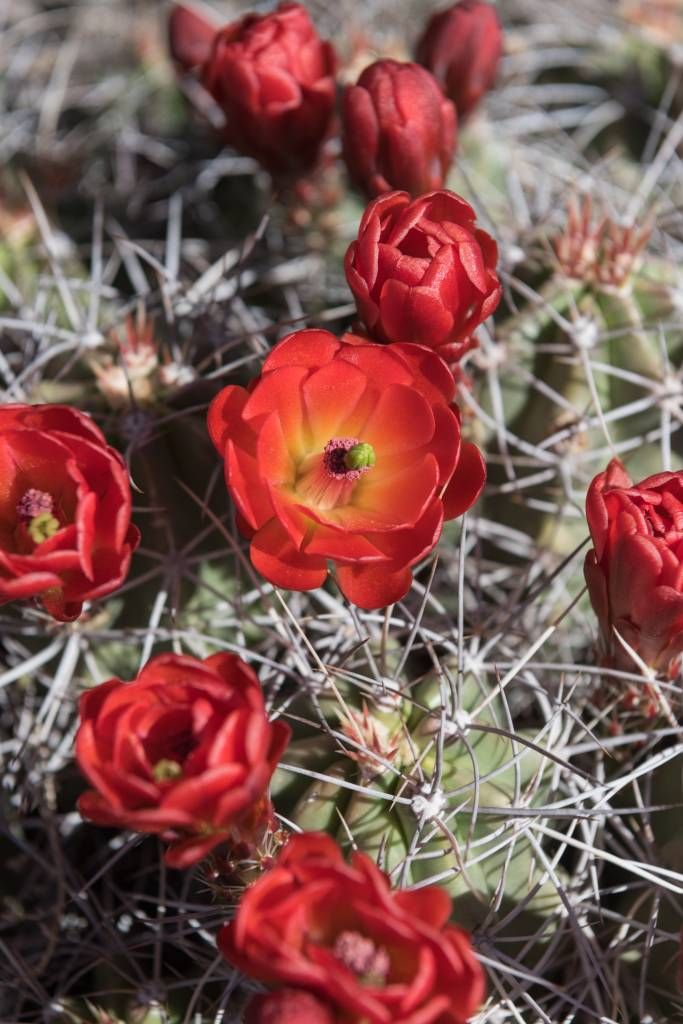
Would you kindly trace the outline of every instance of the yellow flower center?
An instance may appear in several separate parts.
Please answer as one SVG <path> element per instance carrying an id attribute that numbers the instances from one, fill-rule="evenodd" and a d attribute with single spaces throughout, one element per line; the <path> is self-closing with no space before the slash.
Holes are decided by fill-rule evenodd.
<path id="1" fill-rule="evenodd" d="M 181 777 L 184 772 L 180 763 L 172 759 L 166 758 L 162 758 L 154 765 L 153 772 L 154 780 L 160 783 L 172 781 Z"/>
<path id="2" fill-rule="evenodd" d="M 360 441 L 354 438 L 333 438 L 326 444 L 322 454 L 311 455 L 303 460 L 296 486 L 297 493 L 312 506 L 324 510 L 342 507 L 350 502 L 355 483 L 369 470 L 375 465 L 376 459 L 374 448 L 369 443 Z"/>

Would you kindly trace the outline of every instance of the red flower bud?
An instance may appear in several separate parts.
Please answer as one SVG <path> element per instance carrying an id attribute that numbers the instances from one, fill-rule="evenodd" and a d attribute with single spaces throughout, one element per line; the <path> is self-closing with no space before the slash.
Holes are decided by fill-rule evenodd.
<path id="1" fill-rule="evenodd" d="M 131 524 L 131 492 L 127 468 L 119 453 L 108 447 L 100 430 L 86 415 L 65 405 L 6 405 L 0 408 L 0 577 L 0 604 L 17 599 L 37 598 L 50 615 L 63 622 L 79 617 L 84 601 L 107 595 L 120 586 L 127 576 L 132 554 L 139 542 L 139 530 Z"/>
<path id="2" fill-rule="evenodd" d="M 453 401 L 455 386 L 447 365 L 430 350 L 416 345 L 381 346 L 347 334 L 341 341 L 323 330 L 301 330 L 280 341 L 265 360 L 261 376 L 248 389 L 229 385 L 215 398 L 209 410 L 208 427 L 215 446 L 225 461 L 226 482 L 239 513 L 240 530 L 251 538 L 251 559 L 257 570 L 276 586 L 306 591 L 323 585 L 330 561 L 335 567 L 338 584 L 347 598 L 363 608 L 380 608 L 405 596 L 412 581 L 411 568 L 436 546 L 444 520 L 458 516 L 474 504 L 484 484 L 485 466 L 477 446 L 461 441 L 459 412 Z"/>
<path id="3" fill-rule="evenodd" d="M 486 232 L 476 227 L 475 214 L 470 205 L 453 192 L 442 190 L 429 193 L 413 200 L 404 191 L 382 195 L 369 204 L 361 221 L 357 240 L 350 245 L 345 260 L 346 277 L 369 335 L 378 340 L 397 343 L 412 342 L 434 348 L 445 358 L 456 361 L 472 346 L 471 334 L 497 308 L 502 290 L 496 274 L 497 245 Z"/>
<path id="4" fill-rule="evenodd" d="M 463 1024 L 480 1006 L 485 992 L 483 971 L 475 957 L 467 933 L 448 923 L 452 903 L 445 891 L 433 885 L 411 891 L 392 891 L 387 877 L 366 854 L 354 853 L 347 864 L 334 840 L 326 834 L 304 833 L 292 837 L 274 867 L 244 892 L 234 920 L 220 931 L 217 944 L 228 961 L 249 975 L 270 984 L 293 986 L 312 992 L 335 1010 L 339 1020 L 377 1024 Z"/>
<path id="5" fill-rule="evenodd" d="M 204 660 L 167 654 L 152 659 L 131 684 L 114 678 L 86 692 L 80 699 L 80 726 L 76 739 L 76 758 L 80 768 L 94 788 L 81 796 L 78 805 L 82 816 L 99 824 L 158 834 L 172 843 L 165 860 L 171 867 L 187 867 L 202 858 L 221 842 L 249 840 L 271 818 L 266 789 L 291 732 L 283 722 L 268 722 L 259 682 L 253 671 L 234 654 L 217 654 Z"/>
<path id="6" fill-rule="evenodd" d="M 502 52 L 502 31 L 495 7 L 480 0 L 461 0 L 451 7 L 432 16 L 416 47 L 416 60 L 430 70 L 443 87 L 446 94 L 455 104 L 459 116 L 462 120 L 473 110 L 494 82 L 498 65 Z"/>
<path id="7" fill-rule="evenodd" d="M 295 3 L 283 3 L 273 12 L 263 15 L 249 14 L 217 31 L 213 28 L 210 50 L 206 48 L 210 24 L 198 14 L 184 7 L 173 12 L 170 26 L 172 51 L 180 64 L 186 68 L 200 62 L 199 77 L 203 86 L 222 110 L 226 120 L 225 140 L 241 152 L 255 158 L 274 175 L 298 174 L 314 165 L 331 119 L 335 100 L 335 57 L 333 47 L 320 39 L 304 7 Z"/>
<path id="8" fill-rule="evenodd" d="M 336 1018 L 332 1011 L 316 997 L 307 992 L 294 989 L 284 989 L 279 991 L 255 997 L 248 1006 L 245 1017 L 245 1024 L 335 1024 Z"/>
<path id="9" fill-rule="evenodd" d="M 394 189 L 401 189 L 415 195 L 441 187 L 450 166 L 456 141 L 456 114 L 452 103 L 446 99 L 434 77 L 420 65 L 386 59 L 378 61 L 363 71 L 356 86 L 347 86 L 343 99 L 343 139 L 344 155 L 351 178 L 358 187 L 372 197 Z"/>
<path id="10" fill-rule="evenodd" d="M 602 647 L 608 664 L 630 672 L 638 671 L 636 664 L 615 634 L 615 630 L 648 666 L 665 674 L 672 660 L 683 652 L 683 471 L 659 473 L 634 486 L 619 459 L 613 459 L 606 470 L 594 479 L 587 494 L 586 513 L 594 547 L 585 558 L 585 575 L 592 604 L 599 621 Z"/>

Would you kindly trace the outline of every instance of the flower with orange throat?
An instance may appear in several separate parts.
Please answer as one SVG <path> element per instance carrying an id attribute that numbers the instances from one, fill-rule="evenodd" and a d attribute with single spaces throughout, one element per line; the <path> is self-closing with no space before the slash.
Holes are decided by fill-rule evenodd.
<path id="1" fill-rule="evenodd" d="M 251 559 L 256 569 L 274 585 L 294 590 L 310 590 L 323 585 L 331 563 L 344 596 L 364 609 L 381 608 L 405 596 L 412 582 L 411 567 L 435 548 L 445 519 L 456 518 L 472 506 L 485 482 L 485 464 L 477 446 L 461 440 L 459 412 L 453 401 L 455 386 L 445 363 L 431 350 L 412 344 L 381 346 L 347 334 L 341 341 L 327 331 L 311 329 L 294 332 L 279 343 L 264 362 L 262 374 L 249 389 L 229 385 L 213 400 L 208 419 L 209 432 L 224 461 L 227 485 L 238 511 L 238 526 L 251 540 Z"/>
<path id="2" fill-rule="evenodd" d="M 257 1022 L 336 1022 L 347 1024 L 463 1024 L 480 1006 L 485 994 L 485 979 L 467 933 L 450 923 L 451 901 L 446 892 L 434 885 L 413 891 L 392 891 L 387 877 L 366 854 L 355 852 L 348 864 L 332 837 L 319 833 L 305 833 L 291 837 L 274 866 L 243 894 L 234 919 L 219 932 L 218 945 L 226 959 L 250 976 L 283 989 L 270 1003 L 285 1009 L 284 991 L 293 991 L 286 1001 L 294 1001 L 296 990 L 315 996 L 307 1017 L 254 1015 Z"/>
<path id="3" fill-rule="evenodd" d="M 80 699 L 80 725 L 76 738 L 76 759 L 81 770 L 93 787 L 79 798 L 79 809 L 84 818 L 100 824 L 159 834 L 171 844 L 165 858 L 169 866 L 183 868 L 192 865 L 221 843 L 255 843 L 267 831 L 272 813 L 266 790 L 291 733 L 286 723 L 268 721 L 261 689 L 255 673 L 236 655 L 220 653 L 203 660 L 166 653 L 151 660 L 130 684 L 114 678 L 86 692 Z"/>

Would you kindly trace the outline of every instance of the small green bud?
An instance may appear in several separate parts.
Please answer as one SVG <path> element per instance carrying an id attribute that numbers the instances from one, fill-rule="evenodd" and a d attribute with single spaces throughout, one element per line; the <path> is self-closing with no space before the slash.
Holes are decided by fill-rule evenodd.
<path id="1" fill-rule="evenodd" d="M 352 470 L 359 470 L 371 467 L 375 465 L 376 459 L 374 448 L 368 443 L 360 442 L 348 450 L 345 455 L 344 460 L 347 469 Z"/>

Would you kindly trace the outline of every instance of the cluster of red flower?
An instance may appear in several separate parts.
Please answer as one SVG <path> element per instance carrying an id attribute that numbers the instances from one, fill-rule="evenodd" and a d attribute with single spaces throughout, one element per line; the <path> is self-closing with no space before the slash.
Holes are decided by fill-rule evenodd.
<path id="1" fill-rule="evenodd" d="M 330 566 L 345 597 L 366 609 L 383 607 L 408 593 L 413 566 L 436 547 L 444 523 L 471 508 L 485 483 L 485 462 L 476 446 L 462 439 L 451 365 L 474 345 L 473 334 L 500 301 L 496 243 L 476 225 L 473 208 L 442 186 L 455 142 L 456 113 L 466 116 L 491 84 L 502 45 L 495 10 L 478 0 L 463 0 L 430 22 L 417 48 L 422 66 L 381 60 L 367 69 L 343 97 L 344 150 L 351 175 L 373 198 L 346 256 L 346 277 L 356 299 L 361 331 L 338 338 L 323 330 L 299 330 L 276 344 L 250 388 L 227 386 L 210 405 L 208 431 L 222 459 L 240 530 L 250 539 L 252 564 L 274 585 L 303 591 L 323 585 Z M 370 1022 L 374 1024 L 459 1024 L 475 1010 L 483 998 L 483 975 L 466 935 L 448 923 L 451 900 L 436 887 L 396 893 L 376 866 L 360 853 L 348 865 L 330 837 L 312 834 L 291 838 L 275 864 L 244 896 L 234 920 L 218 940 L 227 959 L 277 991 L 254 999 L 247 1016 L 251 1024 Z M 286 724 L 269 721 L 257 677 L 239 658 L 222 653 L 204 661 L 167 654 L 153 659 L 132 684 L 113 679 L 84 694 L 76 750 L 79 765 L 94 788 L 80 798 L 81 813 L 95 822 L 159 834 L 169 843 L 167 862 L 187 868 L 222 843 L 257 845 L 274 825 L 268 785 L 290 735 Z M 0 410 L 0 602 L 34 598 L 60 622 L 77 618 L 84 602 L 113 592 L 125 578 L 140 535 L 131 521 L 131 491 L 125 464 L 88 417 L 69 407 L 9 405 Z M 186 7 L 175 8 L 171 21 L 172 52 L 183 67 L 193 70 L 225 114 L 228 141 L 279 176 L 311 168 L 330 125 L 335 97 L 333 49 L 319 39 L 303 7 L 286 3 L 273 13 L 217 29 Z M 616 461 L 591 486 L 586 510 L 595 548 L 587 555 L 586 578 L 610 663 L 631 668 L 616 633 L 655 671 L 666 671 L 683 650 L 683 473 L 664 473 L 634 486 Z"/>
<path id="2" fill-rule="evenodd" d="M 455 150 L 458 118 L 465 119 L 492 85 L 502 50 L 502 33 L 494 7 L 480 0 L 462 0 L 431 19 L 416 47 L 417 64 L 382 58 L 364 70 L 356 85 L 347 86 L 342 99 L 342 143 L 350 177 L 370 198 L 396 188 L 416 195 L 442 186 Z M 300 174 L 311 169 L 333 122 L 336 94 L 334 77 L 337 59 L 331 44 L 319 38 L 305 8 L 296 3 L 282 3 L 275 12 L 261 16 L 252 14 L 221 28 L 191 7 L 176 5 L 170 19 L 170 50 L 181 69 L 194 75 L 219 107 L 225 118 L 224 139 L 240 151 L 255 158 L 276 178 Z"/>
<path id="3" fill-rule="evenodd" d="M 235 919 L 219 933 L 218 944 L 228 961 L 276 990 L 253 1000 L 245 1019 L 252 1024 L 332 1024 L 342 1021 L 381 1024 L 462 1024 L 480 1005 L 484 992 L 483 974 L 466 933 L 449 923 L 451 899 L 436 886 L 413 891 L 392 891 L 385 875 L 364 854 L 355 854 L 347 865 L 337 844 L 327 835 L 309 833 L 290 837 L 273 866 L 244 892 Z M 96 822 L 160 835 L 170 844 L 165 858 L 170 867 L 188 868 L 222 842 L 254 851 L 274 825 L 267 785 L 289 738 L 289 728 L 280 721 L 269 722 L 257 678 L 247 665 L 234 655 L 218 654 L 204 660 L 165 654 L 150 661 L 131 684 L 113 678 L 83 695 L 80 707 L 81 724 L 76 741 L 77 762 L 95 789 L 79 798 L 80 813 Z"/>

